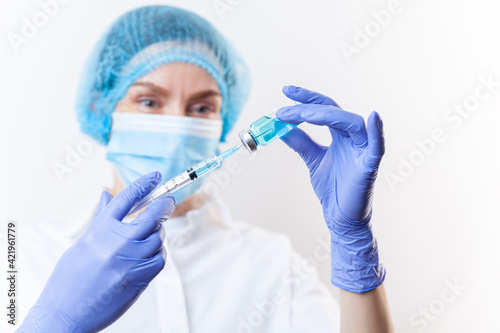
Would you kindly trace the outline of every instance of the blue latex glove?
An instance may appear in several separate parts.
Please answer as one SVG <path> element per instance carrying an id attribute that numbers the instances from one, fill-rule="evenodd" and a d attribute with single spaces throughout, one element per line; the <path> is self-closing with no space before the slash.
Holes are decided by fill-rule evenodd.
<path id="1" fill-rule="evenodd" d="M 166 253 L 163 244 L 165 235 L 163 223 L 175 209 L 175 199 L 168 197 L 161 199 L 154 203 L 130 223 L 121 222 L 135 202 L 141 199 L 155 188 L 162 178 L 160 172 L 153 172 L 138 179 L 113 198 L 109 193 L 103 192 L 99 203 L 98 210 L 94 219 L 80 238 L 62 255 L 36 303 L 30 310 L 18 332 L 94 332 L 102 330 L 118 319 L 135 302 L 151 281 L 165 267 Z"/>
<path id="2" fill-rule="evenodd" d="M 285 86 L 282 90 L 287 97 L 303 104 L 281 108 L 275 115 L 282 121 L 294 124 L 305 122 L 329 127 L 332 139 L 330 146 L 323 146 L 316 143 L 301 129 L 295 128 L 281 139 L 302 157 L 308 167 L 313 188 L 322 205 L 324 217 L 331 234 L 332 266 L 332 283 L 343 289 L 359 293 L 366 292 L 380 285 L 385 277 L 385 270 L 378 260 L 377 242 L 372 233 L 370 221 L 372 212 L 372 200 L 375 181 L 381 159 L 384 153 L 384 142 L 382 122 L 376 111 L 369 116 L 366 129 L 364 120 L 361 116 L 343 110 L 330 98 L 302 88 L 291 86 Z"/>

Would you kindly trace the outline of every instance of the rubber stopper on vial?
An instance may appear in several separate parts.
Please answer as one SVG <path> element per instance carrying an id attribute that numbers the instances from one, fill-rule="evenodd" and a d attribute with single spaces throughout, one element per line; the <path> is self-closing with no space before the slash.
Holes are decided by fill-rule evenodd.
<path id="1" fill-rule="evenodd" d="M 255 141 L 249 131 L 245 130 L 242 131 L 238 133 L 239 137 L 245 148 L 251 153 L 255 152 L 257 149 L 257 145 Z"/>

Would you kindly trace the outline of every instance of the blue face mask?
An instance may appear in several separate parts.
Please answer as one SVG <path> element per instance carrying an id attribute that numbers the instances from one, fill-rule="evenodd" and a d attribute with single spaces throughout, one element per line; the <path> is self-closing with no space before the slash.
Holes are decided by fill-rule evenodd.
<path id="1" fill-rule="evenodd" d="M 218 154 L 218 146 L 222 131 L 222 120 L 217 120 L 196 118 L 192 117 L 151 114 L 143 114 L 115 112 L 112 116 L 112 125 L 110 138 L 107 148 L 107 159 L 114 163 L 120 179 L 124 185 L 128 185 L 141 176 L 153 171 L 160 171 L 162 175 L 162 182 L 169 180 L 187 169 L 187 168 L 213 154 Z M 196 191 L 208 177 L 204 177 L 181 189 L 173 194 L 178 204 Z"/>

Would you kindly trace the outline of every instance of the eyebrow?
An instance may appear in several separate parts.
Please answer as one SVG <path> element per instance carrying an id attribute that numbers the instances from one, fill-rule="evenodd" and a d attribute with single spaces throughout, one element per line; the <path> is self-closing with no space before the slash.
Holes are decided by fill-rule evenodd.
<path id="1" fill-rule="evenodd" d="M 217 92 L 219 91 L 212 90 L 205 90 L 207 91 L 203 91 L 190 96 L 190 99 L 200 99 L 209 97 L 214 96 L 221 96 L 221 93 Z"/>
<path id="2" fill-rule="evenodd" d="M 146 82 L 136 82 L 131 85 L 132 86 L 145 86 L 160 93 L 160 94 L 167 95 L 169 94 L 169 91 L 159 86 L 152 83 Z M 213 96 L 221 96 L 221 93 L 217 91 L 213 90 L 206 90 L 194 94 L 190 96 L 189 95 L 189 99 L 200 99 Z"/>
<path id="3" fill-rule="evenodd" d="M 133 86 L 144 86 L 156 91 L 161 94 L 168 95 L 169 92 L 161 87 L 152 83 L 146 82 L 136 82 L 130 85 Z"/>

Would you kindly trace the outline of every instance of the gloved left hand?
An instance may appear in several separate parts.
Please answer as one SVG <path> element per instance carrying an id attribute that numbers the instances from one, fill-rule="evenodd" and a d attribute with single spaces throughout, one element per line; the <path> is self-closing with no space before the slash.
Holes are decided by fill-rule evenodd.
<path id="1" fill-rule="evenodd" d="M 302 157 L 308 167 L 313 188 L 322 205 L 324 217 L 331 234 L 332 250 L 332 283 L 342 289 L 360 293 L 373 289 L 382 283 L 385 277 L 385 270 L 378 260 L 377 242 L 373 236 L 370 223 L 374 185 L 381 159 L 384 153 L 384 141 L 381 118 L 375 111 L 369 116 L 366 129 L 364 120 L 361 116 L 343 110 L 329 97 L 296 86 L 285 86 L 283 91 L 287 97 L 303 104 L 281 108 L 275 115 L 282 121 L 294 124 L 305 122 L 316 125 L 328 126 L 332 139 L 330 146 L 323 146 L 316 143 L 301 129 L 295 128 L 281 139 Z"/>
<path id="2" fill-rule="evenodd" d="M 95 218 L 81 237 L 62 255 L 36 303 L 31 309 L 17 332 L 97 332 L 108 326 L 120 317 L 134 303 L 150 282 L 164 268 L 166 255 L 163 243 L 165 235 L 163 223 L 175 209 L 175 200 L 171 197 L 163 198 L 155 202 L 130 223 L 121 222 L 135 202 L 141 199 L 152 191 L 161 180 L 161 173 L 153 172 L 138 179 L 113 198 L 109 193 L 103 191 Z"/>

